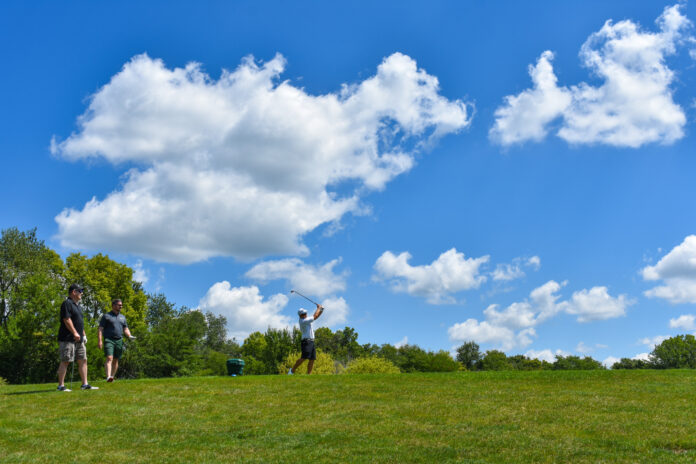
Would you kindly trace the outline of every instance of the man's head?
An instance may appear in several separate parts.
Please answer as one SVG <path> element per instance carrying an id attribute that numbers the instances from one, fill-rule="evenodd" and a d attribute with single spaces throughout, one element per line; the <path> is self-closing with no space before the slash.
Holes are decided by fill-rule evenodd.
<path id="1" fill-rule="evenodd" d="M 301 319 L 304 319 L 307 315 L 307 310 L 303 308 L 299 309 L 301 310 L 298 310 L 298 314 Z"/>
<path id="2" fill-rule="evenodd" d="M 83 288 L 77 284 L 72 284 L 69 288 L 69 297 L 74 300 L 73 301 L 77 302 L 81 299 L 83 291 Z"/>
<path id="3" fill-rule="evenodd" d="M 121 299 L 113 299 L 112 302 L 112 311 L 117 314 L 121 311 L 123 305 Z"/>

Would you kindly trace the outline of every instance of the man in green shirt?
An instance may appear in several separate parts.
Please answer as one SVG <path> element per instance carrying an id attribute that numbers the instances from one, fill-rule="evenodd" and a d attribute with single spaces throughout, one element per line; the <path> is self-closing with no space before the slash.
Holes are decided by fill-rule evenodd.
<path id="1" fill-rule="evenodd" d="M 114 299 L 112 302 L 112 310 L 108 313 L 104 314 L 99 322 L 98 343 L 99 348 L 104 350 L 106 358 L 105 366 L 107 382 L 113 382 L 115 376 L 118 369 L 119 361 L 123 353 L 123 337 L 124 333 L 129 339 L 134 339 L 130 332 L 124 315 L 120 314 L 123 304 L 121 299 Z"/>

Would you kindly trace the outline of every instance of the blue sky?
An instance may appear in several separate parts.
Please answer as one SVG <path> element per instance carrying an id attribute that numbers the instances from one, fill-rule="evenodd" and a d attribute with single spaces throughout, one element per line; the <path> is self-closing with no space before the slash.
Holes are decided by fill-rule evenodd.
<path id="1" fill-rule="evenodd" d="M 554 354 L 588 355 L 609 363 L 613 358 L 645 356 L 661 338 L 696 331 L 696 216 L 694 212 L 694 121 L 696 114 L 696 46 L 693 5 L 652 1 L 518 2 L 205 2 L 5 2 L 0 6 L 0 49 L 4 72 L 0 76 L 0 151 L 6 171 L 0 186 L 0 227 L 38 228 L 38 235 L 61 254 L 102 252 L 135 268 L 147 291 L 162 292 L 175 303 L 226 315 L 231 335 L 242 338 L 251 331 L 295 324 L 297 309 L 306 303 L 288 292 L 294 288 L 324 302 L 328 309 L 321 321 L 332 328 L 355 327 L 361 343 L 415 344 L 430 350 L 449 350 L 470 339 L 482 347 L 551 360 Z"/>

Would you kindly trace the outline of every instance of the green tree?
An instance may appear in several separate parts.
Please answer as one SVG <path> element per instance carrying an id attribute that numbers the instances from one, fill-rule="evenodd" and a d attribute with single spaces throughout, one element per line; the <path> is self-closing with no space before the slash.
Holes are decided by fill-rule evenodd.
<path id="1" fill-rule="evenodd" d="M 479 345 L 473 341 L 467 341 L 456 349 L 457 354 L 456 359 L 468 370 L 472 370 L 475 366 L 477 362 L 481 359 L 481 354 L 479 350 Z"/>
<path id="2" fill-rule="evenodd" d="M 507 356 L 503 352 L 496 350 L 488 350 L 476 366 L 482 370 L 494 370 L 492 371 L 510 370 L 512 367 L 508 361 Z"/>
<path id="3" fill-rule="evenodd" d="M 696 338 L 692 335 L 679 335 L 667 339 L 655 347 L 650 355 L 651 362 L 657 368 L 663 369 L 670 368 L 696 368 Z"/>
<path id="4" fill-rule="evenodd" d="M 453 372 L 458 370 L 461 368 L 461 364 L 452 358 L 448 351 L 442 350 L 434 353 L 428 353 L 429 361 L 428 372 Z"/>
<path id="5" fill-rule="evenodd" d="M 87 320 L 98 322 L 103 314 L 111 310 L 111 301 L 117 297 L 123 301 L 122 313 L 127 319 L 132 332 L 140 332 L 145 326 L 147 298 L 139 283 L 133 281 L 133 270 L 126 265 L 112 260 L 107 255 L 98 254 L 90 258 L 78 253 L 73 253 L 66 258 L 66 265 L 65 276 L 68 282 L 82 284 L 85 289 L 81 304 Z"/>
<path id="6" fill-rule="evenodd" d="M 590 357 L 586 356 L 582 358 L 573 355 L 565 356 L 557 355 L 553 367 L 554 370 L 592 370 L 605 369 L 605 367 L 598 361 Z"/>

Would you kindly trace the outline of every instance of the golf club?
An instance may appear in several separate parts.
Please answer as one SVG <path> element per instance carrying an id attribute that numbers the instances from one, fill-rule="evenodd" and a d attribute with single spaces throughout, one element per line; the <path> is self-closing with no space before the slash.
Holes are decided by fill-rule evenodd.
<path id="1" fill-rule="evenodd" d="M 289 293 L 294 293 L 304 298 L 312 303 L 316 305 L 320 305 L 314 301 L 301 293 L 294 290 L 290 290 L 292 291 Z"/>

